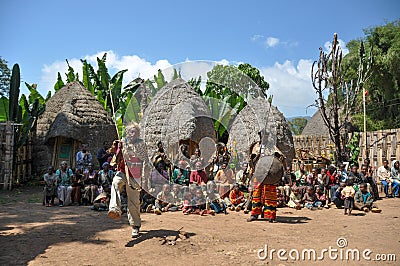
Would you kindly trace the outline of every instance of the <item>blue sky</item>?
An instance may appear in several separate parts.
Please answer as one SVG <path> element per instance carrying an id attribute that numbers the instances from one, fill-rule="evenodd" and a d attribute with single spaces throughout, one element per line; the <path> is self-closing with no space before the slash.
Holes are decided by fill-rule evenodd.
<path id="1" fill-rule="evenodd" d="M 306 107 L 314 102 L 314 94 L 309 77 L 312 61 L 318 57 L 318 47 L 325 47 L 336 31 L 344 49 L 347 42 L 364 36 L 363 29 L 399 19 L 400 2 L 395 0 L 331 1 L 208 1 L 162 1 L 46 0 L 1 0 L 0 5 L 0 56 L 9 62 L 9 69 L 15 62 L 20 64 L 22 80 L 31 83 L 38 83 L 39 90 L 44 93 L 53 88 L 57 71 L 65 72 L 66 66 L 65 59 L 69 60 L 76 70 L 80 69 L 79 59 L 84 58 L 94 62 L 96 57 L 102 55 L 105 51 L 109 52 L 108 65 L 111 73 L 123 69 L 128 69 L 125 79 L 126 83 L 139 75 L 144 76 L 153 74 L 158 69 L 189 60 L 210 60 L 236 64 L 240 62 L 247 62 L 259 68 L 271 85 L 269 92 L 274 95 L 274 103 L 287 116 L 306 115 Z M 309 108 L 307 115 L 311 115 L 313 110 Z"/>

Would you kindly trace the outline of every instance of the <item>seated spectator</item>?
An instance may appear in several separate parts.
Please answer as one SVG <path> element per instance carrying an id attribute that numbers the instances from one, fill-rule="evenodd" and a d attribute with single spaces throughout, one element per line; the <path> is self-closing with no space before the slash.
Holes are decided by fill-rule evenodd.
<path id="1" fill-rule="evenodd" d="M 207 184 L 207 189 L 206 206 L 207 210 L 210 210 L 210 212 L 219 213 L 223 212 L 227 215 L 226 209 L 227 207 L 224 201 L 223 201 L 218 193 L 217 187 L 214 181 L 209 181 Z"/>
<path id="2" fill-rule="evenodd" d="M 180 185 L 189 185 L 189 181 L 190 181 L 189 177 L 189 173 L 187 169 L 186 170 L 187 165 L 186 161 L 182 160 L 178 162 L 178 166 L 173 172 L 173 182 Z"/>
<path id="3" fill-rule="evenodd" d="M 277 195 L 277 199 L 278 203 L 277 202 L 277 207 L 285 207 L 286 205 L 286 200 L 285 195 L 281 193 L 281 190 L 277 188 L 276 191 Z"/>
<path id="4" fill-rule="evenodd" d="M 174 198 L 173 200 L 173 195 L 170 190 L 170 185 L 168 184 L 164 184 L 161 192 L 159 192 L 155 201 L 155 209 L 154 213 L 160 216 L 161 212 L 166 212 L 169 210 L 176 211 L 177 207 L 173 204 Z"/>
<path id="5" fill-rule="evenodd" d="M 324 207 L 329 208 L 328 204 L 327 203 L 327 199 L 325 194 L 323 190 L 318 185 L 315 189 L 315 193 L 316 201 L 321 203 L 322 204 L 316 203 L 317 206 L 320 205 L 320 207 Z"/>
<path id="6" fill-rule="evenodd" d="M 195 152 L 190 158 L 190 167 L 191 169 L 195 169 L 196 165 L 197 162 L 201 162 L 202 165 L 204 165 L 205 161 L 204 163 L 204 159 L 201 155 L 201 152 L 199 148 L 197 148 L 196 147 Z"/>
<path id="7" fill-rule="evenodd" d="M 314 207 L 320 208 L 322 204 L 322 203 L 317 201 L 315 195 L 313 188 L 309 186 L 309 188 L 308 186 L 306 192 L 304 195 L 302 201 L 307 209 L 313 210 L 316 208 Z"/>
<path id="8" fill-rule="evenodd" d="M 236 183 L 239 184 L 239 187 L 241 191 L 246 192 L 248 191 L 248 189 L 250 178 L 249 178 L 250 176 L 248 172 L 248 163 L 246 162 L 244 162 L 241 167 L 241 168 L 236 174 Z"/>
<path id="9" fill-rule="evenodd" d="M 315 181 L 315 186 L 317 186 L 321 188 L 324 194 L 327 194 L 327 192 L 329 188 L 329 177 L 326 172 L 326 170 L 325 168 L 321 168 L 321 170 L 319 174 L 317 176 L 316 183 Z"/>
<path id="10" fill-rule="evenodd" d="M 230 210 L 234 210 L 238 211 L 242 210 L 245 203 L 244 195 L 242 191 L 240 191 L 239 186 L 238 184 L 235 184 L 229 194 L 229 198 L 231 205 Z"/>
<path id="11" fill-rule="evenodd" d="M 155 204 L 155 198 L 149 193 L 144 190 L 142 190 L 141 199 L 141 212 L 145 212 L 149 213 L 152 212 L 153 208 Z"/>
<path id="12" fill-rule="evenodd" d="M 185 191 L 183 195 L 183 206 L 182 211 L 184 215 L 187 215 L 193 212 L 192 203 L 193 198 L 192 195 L 189 190 L 187 191 Z"/>
<path id="13" fill-rule="evenodd" d="M 312 168 L 311 173 L 308 174 L 306 180 L 306 185 L 309 186 L 314 187 L 317 181 L 318 177 L 317 169 L 316 168 Z"/>
<path id="14" fill-rule="evenodd" d="M 286 204 L 289 200 L 289 199 L 291 192 L 291 188 L 293 184 L 293 179 L 295 184 L 295 175 L 291 172 L 291 168 L 292 167 L 288 166 L 282 178 L 279 182 L 278 185 L 278 189 L 280 190 L 280 194 L 283 194 L 285 198 L 285 202 Z"/>
<path id="15" fill-rule="evenodd" d="M 57 181 L 58 188 L 57 189 L 58 192 L 59 206 L 62 207 L 71 203 L 72 181 L 74 175 L 71 169 L 67 167 L 67 163 L 66 161 L 62 161 L 59 169 L 56 171 Z"/>
<path id="16" fill-rule="evenodd" d="M 360 174 L 362 178 L 362 183 L 366 183 L 368 187 L 368 190 L 376 201 L 377 200 L 379 199 L 379 194 L 377 186 L 372 176 L 372 169 L 371 169 L 366 165 L 362 165 Z"/>
<path id="17" fill-rule="evenodd" d="M 400 170 L 399 161 L 397 160 L 393 160 L 392 162 L 391 175 L 392 183 L 393 197 L 399 197 L 400 181 L 400 173 L 399 168 Z"/>
<path id="18" fill-rule="evenodd" d="M 367 212 L 371 211 L 374 207 L 374 212 L 379 212 L 382 211 L 378 209 L 376 205 L 374 205 L 374 201 L 373 197 L 370 192 L 368 192 L 367 188 L 367 184 L 363 183 L 361 183 L 359 191 L 355 192 L 354 203 L 354 209 L 359 210 L 366 212 Z"/>
<path id="19" fill-rule="evenodd" d="M 329 179 L 328 188 L 329 195 L 328 197 L 329 199 L 331 204 L 333 204 L 335 200 L 336 197 L 335 196 L 336 191 L 339 187 L 339 182 L 336 169 L 333 165 L 328 168 L 327 175 Z"/>
<path id="20" fill-rule="evenodd" d="M 93 164 L 89 162 L 88 167 L 88 171 L 84 172 L 84 192 L 83 199 L 85 200 L 85 204 L 93 204 L 94 200 L 97 196 L 98 190 L 98 178 L 97 171 L 93 169 Z"/>
<path id="21" fill-rule="evenodd" d="M 183 196 L 184 190 L 188 187 L 183 187 L 177 184 L 174 184 L 173 187 L 172 191 L 173 199 L 173 204 L 178 207 L 178 210 L 181 210 L 183 206 Z"/>
<path id="22" fill-rule="evenodd" d="M 195 214 L 204 215 L 206 212 L 206 200 L 204 196 L 203 191 L 199 188 L 198 188 L 195 193 L 194 197 L 192 199 L 192 205 L 193 213 Z"/>
<path id="23" fill-rule="evenodd" d="M 105 192 L 108 194 L 112 193 L 111 192 L 111 188 L 112 182 L 114 176 L 114 172 L 110 169 L 109 168 L 109 164 L 108 162 L 104 162 L 102 165 L 102 170 L 100 170 L 98 174 L 99 194 L 104 191 Z"/>
<path id="24" fill-rule="evenodd" d="M 298 210 L 302 208 L 303 206 L 302 201 L 302 197 L 301 195 L 298 187 L 295 187 L 292 191 L 290 195 L 288 203 L 288 207 L 297 209 Z"/>
<path id="25" fill-rule="evenodd" d="M 54 168 L 53 166 L 49 166 L 47 172 L 44 176 L 45 188 L 44 186 L 45 206 L 49 207 L 54 205 L 54 198 L 56 197 L 57 189 L 57 177 L 55 173 Z"/>
<path id="26" fill-rule="evenodd" d="M 72 179 L 72 185 L 71 183 L 72 188 L 71 197 L 72 204 L 79 205 L 81 205 L 81 194 L 82 196 L 81 190 L 83 186 L 84 182 L 83 174 L 82 173 L 82 169 L 76 169 L 75 174 Z"/>
<path id="27" fill-rule="evenodd" d="M 155 166 L 157 167 L 152 171 L 151 176 L 151 188 L 150 193 L 151 191 L 152 195 L 158 195 L 158 193 L 162 191 L 163 185 L 168 184 L 169 184 L 169 176 L 167 172 L 164 168 L 164 164 L 163 163 L 159 163 Z"/>
<path id="28" fill-rule="evenodd" d="M 102 167 L 102 165 L 106 162 L 108 162 L 109 157 L 113 155 L 112 154 L 110 151 L 110 146 L 108 141 L 104 141 L 103 143 L 103 147 L 99 148 L 99 149 L 97 153 L 96 157 L 99 163 L 99 166 Z"/>
<path id="29" fill-rule="evenodd" d="M 347 166 L 344 164 L 340 164 L 339 167 L 339 169 L 337 173 L 339 181 L 340 182 L 346 182 L 347 178 L 348 180 L 348 174 L 347 169 L 348 163 Z"/>
<path id="30" fill-rule="evenodd" d="M 224 199 L 229 196 L 229 192 L 232 187 L 233 187 L 234 181 L 234 175 L 232 170 L 228 168 L 228 166 L 227 162 L 223 162 L 221 166 L 221 168 L 217 173 L 214 179 L 215 183 L 219 186 L 219 193 L 223 199 Z"/>
<path id="31" fill-rule="evenodd" d="M 307 182 L 307 179 L 308 173 L 305 169 L 305 166 L 302 162 L 299 166 L 299 170 L 298 170 L 294 173 L 296 177 L 296 186 L 299 187 L 306 186 Z"/>
<path id="32" fill-rule="evenodd" d="M 342 196 L 341 191 L 346 187 L 346 183 L 344 182 L 340 182 L 340 184 L 336 191 L 335 192 L 334 203 L 337 208 L 342 208 L 344 205 L 344 196 Z"/>
<path id="33" fill-rule="evenodd" d="M 377 176 L 379 179 L 379 180 L 384 187 L 384 192 L 387 199 L 389 196 L 389 187 L 391 187 L 392 180 L 391 177 L 391 170 L 389 166 L 389 163 L 387 159 L 384 159 L 383 161 L 383 165 L 378 168 L 377 171 Z"/>
<path id="34" fill-rule="evenodd" d="M 207 175 L 203 168 L 203 166 L 201 162 L 197 162 L 195 166 L 196 168 L 196 170 L 195 171 L 191 171 L 190 178 L 190 184 L 205 185 L 206 185 L 207 181 Z"/>
<path id="35" fill-rule="evenodd" d="M 92 156 L 89 150 L 88 149 L 88 145 L 86 144 L 82 144 L 82 149 L 76 153 L 76 167 L 77 169 L 81 169 L 83 172 L 84 173 L 87 171 L 89 163 L 92 163 Z"/>

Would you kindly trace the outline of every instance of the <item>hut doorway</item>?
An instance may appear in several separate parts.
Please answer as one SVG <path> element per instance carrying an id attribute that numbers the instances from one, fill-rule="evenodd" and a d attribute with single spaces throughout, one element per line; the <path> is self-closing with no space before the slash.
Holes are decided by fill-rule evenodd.
<path id="1" fill-rule="evenodd" d="M 183 140 L 179 140 L 179 147 L 184 144 L 188 146 L 188 147 L 189 159 L 191 155 L 193 155 L 196 149 L 197 148 L 199 147 L 197 142 L 196 142 L 191 139 L 185 139 Z"/>
<path id="2" fill-rule="evenodd" d="M 62 161 L 66 161 L 69 167 L 73 169 L 75 168 L 75 154 L 80 150 L 78 149 L 82 146 L 80 142 L 71 138 L 60 137 L 56 137 L 55 139 L 54 137 L 53 150 L 52 161 L 52 165 L 57 169 Z"/>

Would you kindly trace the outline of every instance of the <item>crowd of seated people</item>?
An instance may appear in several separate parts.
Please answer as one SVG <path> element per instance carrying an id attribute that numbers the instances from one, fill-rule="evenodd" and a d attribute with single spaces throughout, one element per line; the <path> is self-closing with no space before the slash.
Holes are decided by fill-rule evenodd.
<path id="1" fill-rule="evenodd" d="M 154 167 L 150 177 L 150 191 L 141 190 L 141 211 L 158 214 L 169 211 L 180 211 L 185 214 L 213 215 L 230 211 L 243 211 L 247 214 L 251 208 L 251 160 L 242 163 L 238 169 L 230 169 L 230 154 L 223 145 L 219 145 L 215 156 L 208 162 L 204 161 L 200 149 L 196 149 L 193 155 L 188 154 L 188 149 L 183 144 L 182 149 L 184 156 L 174 164 L 167 157 L 160 142 L 158 148 L 150 158 Z M 400 180 L 399 171 L 399 161 L 394 160 L 390 167 L 388 159 L 383 161 L 383 165 L 378 168 L 375 175 L 368 159 L 360 166 L 340 164 L 337 169 L 334 165 L 327 168 L 312 168 L 310 172 L 306 170 L 304 164 L 300 164 L 298 171 L 292 172 L 291 167 L 287 167 L 277 186 L 278 207 L 287 207 L 299 210 L 303 208 L 311 210 L 315 210 L 332 207 L 343 208 L 345 214 L 351 214 L 353 209 L 364 211 L 381 212 L 375 202 L 380 199 L 378 188 L 382 186 L 386 197 L 399 197 Z M 82 149 L 76 156 L 76 163 L 77 167 L 74 171 L 68 167 L 67 162 L 62 162 L 59 169 L 49 168 L 44 177 L 45 186 L 44 193 L 44 202 L 46 206 L 54 205 L 54 199 L 58 198 L 59 206 L 74 205 L 88 205 L 107 210 L 107 199 L 115 172 L 110 165 L 112 155 L 105 142 L 104 147 L 99 150 L 97 156 L 101 169 L 95 169 L 86 145 L 82 145 Z"/>

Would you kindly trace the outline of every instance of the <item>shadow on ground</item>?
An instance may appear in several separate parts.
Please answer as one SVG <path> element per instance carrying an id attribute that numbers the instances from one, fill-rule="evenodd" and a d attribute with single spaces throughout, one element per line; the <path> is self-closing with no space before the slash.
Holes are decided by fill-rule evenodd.
<path id="1" fill-rule="evenodd" d="M 9 192 L 0 192 L 0 196 L 3 200 L 0 205 L 0 265 L 25 265 L 39 255 L 44 253 L 49 247 L 58 243 L 77 242 L 97 244 L 103 244 L 109 242 L 95 237 L 97 233 L 102 231 L 125 227 L 127 222 L 125 217 L 119 221 L 114 221 L 106 217 L 106 212 L 98 212 L 90 210 L 90 207 L 76 206 L 62 207 L 44 207 L 40 201 L 35 203 L 30 203 L 32 197 L 41 199 L 42 187 L 25 189 L 20 190 L 14 195 L 15 191 Z M 22 193 L 31 193 L 24 198 L 20 194 Z"/>

